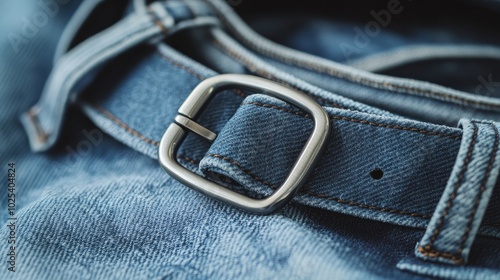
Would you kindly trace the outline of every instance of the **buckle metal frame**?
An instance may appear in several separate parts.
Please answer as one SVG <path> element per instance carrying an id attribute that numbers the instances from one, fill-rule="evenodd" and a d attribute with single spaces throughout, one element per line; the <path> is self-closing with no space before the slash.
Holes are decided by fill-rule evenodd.
<path id="1" fill-rule="evenodd" d="M 179 109 L 174 123 L 170 125 L 162 137 L 159 147 L 159 162 L 166 172 L 184 184 L 211 197 L 252 213 L 263 214 L 269 214 L 278 210 L 290 201 L 306 180 L 313 170 L 322 150 L 326 144 L 330 129 L 329 117 L 325 110 L 309 96 L 268 80 L 254 76 L 237 74 L 224 74 L 209 78 L 201 82 L 191 93 Z M 215 140 L 216 134 L 200 125 L 193 120 L 197 117 L 204 106 L 214 94 L 226 89 L 236 87 L 268 95 L 286 101 L 308 113 L 314 119 L 314 127 L 312 132 L 286 179 L 272 195 L 262 199 L 253 199 L 219 185 L 187 169 L 178 163 L 176 157 L 178 149 L 189 131 L 193 132 L 210 141 Z"/>

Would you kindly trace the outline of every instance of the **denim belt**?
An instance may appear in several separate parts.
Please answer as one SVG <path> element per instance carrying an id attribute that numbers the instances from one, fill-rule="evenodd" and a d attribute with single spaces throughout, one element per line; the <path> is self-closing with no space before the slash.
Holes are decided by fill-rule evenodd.
<path id="1" fill-rule="evenodd" d="M 226 201 L 234 200 L 235 195 L 225 196 L 226 189 L 237 191 L 239 197 L 249 197 L 255 202 L 284 191 L 293 196 L 293 202 L 373 220 L 411 227 L 427 228 L 423 237 L 414 250 L 419 258 L 454 264 L 465 264 L 476 234 L 500 238 L 500 190 L 494 190 L 500 167 L 498 100 L 459 93 L 436 86 L 403 79 L 387 78 L 326 63 L 317 58 L 296 54 L 285 48 L 281 58 L 270 43 L 259 36 L 260 46 L 251 42 L 248 28 L 221 1 L 206 1 L 181 1 L 155 2 L 143 11 L 137 10 L 115 25 L 88 39 L 61 56 L 47 83 L 41 101 L 22 118 L 34 151 L 45 151 L 54 145 L 62 127 L 64 113 L 72 95 L 80 92 L 95 77 L 103 64 L 136 46 L 143 44 L 137 53 L 140 57 L 131 69 L 124 69 L 105 79 L 116 79 L 118 85 L 107 92 L 90 93 L 78 99 L 78 103 L 97 126 L 125 144 L 153 158 L 161 157 L 158 152 L 162 135 L 175 118 L 182 131 L 194 131 L 203 134 L 213 142 L 206 141 L 190 132 L 179 148 L 171 151 L 172 157 L 187 171 L 215 182 L 217 189 L 206 190 L 210 195 Z M 266 78 L 276 85 L 278 94 L 266 95 L 267 90 L 256 84 L 252 95 L 237 84 L 216 94 L 199 114 L 188 116 L 184 113 L 178 114 L 178 108 L 201 81 L 218 74 L 158 41 L 181 29 L 207 27 L 223 25 L 238 39 L 233 39 L 217 27 L 211 31 L 212 41 L 208 43 L 239 67 L 241 71 Z M 344 94 L 370 104 L 382 101 L 382 108 L 391 109 L 391 97 L 407 110 L 409 116 L 425 115 L 428 109 L 442 107 L 451 112 L 429 120 L 441 123 L 456 122 L 456 116 L 467 115 L 472 117 L 460 120 L 458 128 L 416 121 L 339 96 L 295 77 L 284 69 L 298 69 L 309 71 L 329 70 L 331 83 L 349 83 L 348 90 L 364 87 L 383 92 L 379 98 L 365 94 L 348 93 Z M 329 136 L 317 141 L 308 140 L 319 120 L 313 111 L 305 111 L 285 101 L 275 97 L 287 90 L 319 104 L 325 114 Z M 304 146 L 325 143 L 324 149 L 304 154 L 316 167 L 309 172 L 297 173 L 303 186 L 299 191 L 300 184 L 284 190 L 279 187 L 288 178 Z M 151 84 L 147 92 L 134 92 L 137 84 Z M 308 60 L 312 64 L 306 67 L 300 62 Z M 163 69 L 151 76 L 151 69 Z M 288 55 L 296 58 L 292 60 L 283 59 Z"/>

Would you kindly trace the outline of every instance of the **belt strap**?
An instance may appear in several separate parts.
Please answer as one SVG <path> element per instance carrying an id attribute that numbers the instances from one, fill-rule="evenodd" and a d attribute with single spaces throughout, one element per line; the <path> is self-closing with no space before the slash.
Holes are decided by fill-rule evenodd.
<path id="1" fill-rule="evenodd" d="M 332 108 L 327 108 L 331 121 L 331 134 L 328 145 L 314 173 L 295 199 L 301 203 L 326 209 L 382 221 L 389 221 L 403 225 L 425 227 L 427 219 L 431 217 L 450 175 L 461 144 L 461 131 L 456 129 Z M 194 144 L 189 144 L 179 152 L 184 160 L 199 162 L 200 171 L 211 177 L 215 173 L 225 176 L 262 195 L 268 195 L 284 180 L 312 129 L 312 118 L 285 103 L 262 95 L 252 95 L 243 101 L 242 105 L 220 132 L 216 140 L 201 158 L 191 152 Z M 492 225 L 498 223 L 498 214 L 492 208 L 485 224 Z"/>
<path id="2" fill-rule="evenodd" d="M 426 259 L 435 259 L 440 261 L 461 264 L 466 262 L 472 245 L 492 194 L 498 176 L 500 164 L 499 145 L 499 123 L 462 120 L 463 135 L 457 159 L 450 178 L 443 194 L 438 204 L 424 236 L 417 247 L 416 255 Z"/>

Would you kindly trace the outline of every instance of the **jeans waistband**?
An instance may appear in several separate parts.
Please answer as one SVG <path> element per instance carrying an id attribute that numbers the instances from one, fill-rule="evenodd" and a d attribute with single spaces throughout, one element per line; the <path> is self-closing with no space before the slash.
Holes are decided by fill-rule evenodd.
<path id="1" fill-rule="evenodd" d="M 388 78 L 329 63 L 321 59 L 289 50 L 277 56 L 275 46 L 261 39 L 249 45 L 274 57 L 272 62 L 253 54 L 219 30 L 212 35 L 225 45 L 220 49 L 253 73 L 279 82 L 311 96 L 323 106 L 330 116 L 332 131 L 328 146 L 310 180 L 295 198 L 294 202 L 369 219 L 412 227 L 427 228 L 427 232 L 417 250 L 418 256 L 454 263 L 465 263 L 476 233 L 500 238 L 499 189 L 494 190 L 499 167 L 497 119 L 500 101 L 493 98 L 480 98 L 432 85 L 401 79 Z M 180 26 L 214 25 L 213 21 L 196 21 L 197 10 L 189 0 L 189 12 L 176 14 L 168 4 L 183 7 L 182 2 L 168 1 L 165 5 L 151 4 L 149 13 L 132 14 L 114 26 L 82 43 L 61 57 L 51 75 L 39 104 L 22 118 L 34 149 L 40 151 L 48 149 L 54 144 L 60 131 L 66 105 L 70 102 L 70 92 L 79 92 L 88 77 L 96 73 L 97 66 L 141 43 L 154 41 L 155 46 L 135 48 L 133 61 L 120 61 L 113 73 L 101 72 L 91 86 L 90 93 L 81 99 L 82 108 L 97 126 L 127 145 L 155 159 L 161 136 L 177 113 L 177 109 L 191 91 L 202 79 L 218 74 L 157 41 Z M 312 124 L 309 116 L 286 103 L 263 95 L 250 95 L 240 90 L 231 90 L 218 95 L 199 118 L 198 122 L 219 135 L 214 143 L 206 143 L 190 134 L 178 153 L 178 161 L 187 168 L 238 191 L 257 197 L 270 194 L 285 177 L 310 132 Z M 280 69 L 276 61 L 301 68 L 306 61 L 310 68 L 337 69 L 336 75 L 352 86 L 370 86 L 374 91 L 381 90 L 398 92 L 409 106 L 415 107 L 414 96 L 449 109 L 458 108 L 481 119 L 491 117 L 492 122 L 462 120 L 459 128 L 415 121 L 339 96 L 308 83 Z M 227 12 L 221 21 L 244 39 L 246 32 L 240 22 L 237 27 L 230 22 L 237 20 L 223 2 L 209 1 L 221 13 Z M 458 240 L 449 240 L 450 235 L 460 236 Z M 187 14 L 196 17 L 181 18 Z M 285 59 L 288 54 L 294 61 Z"/>

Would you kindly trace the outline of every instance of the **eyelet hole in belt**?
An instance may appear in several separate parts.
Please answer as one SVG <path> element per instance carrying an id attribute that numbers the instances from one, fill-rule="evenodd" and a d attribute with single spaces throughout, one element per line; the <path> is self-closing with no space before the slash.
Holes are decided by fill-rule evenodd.
<path id="1" fill-rule="evenodd" d="M 376 180 L 380 180 L 383 177 L 384 173 L 380 168 L 376 168 L 374 169 L 370 172 L 370 176 L 374 179 Z"/>

